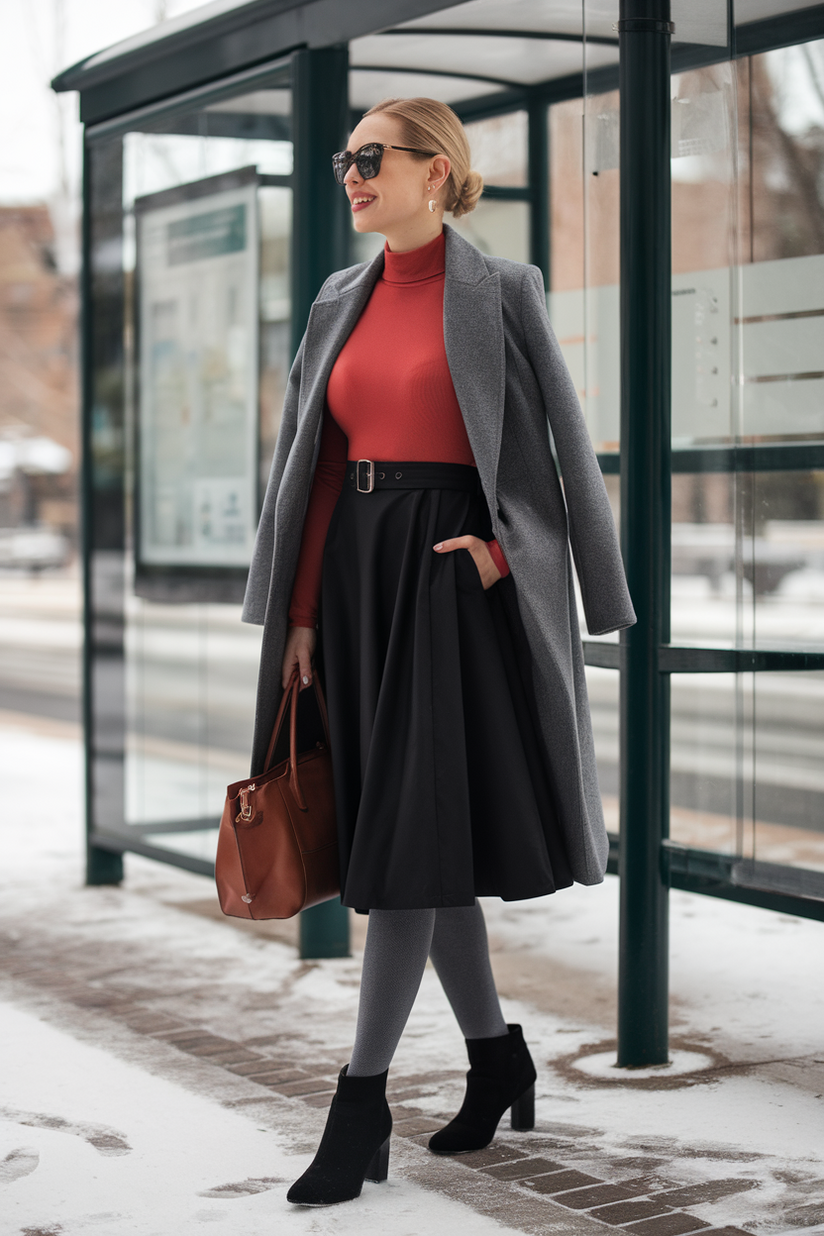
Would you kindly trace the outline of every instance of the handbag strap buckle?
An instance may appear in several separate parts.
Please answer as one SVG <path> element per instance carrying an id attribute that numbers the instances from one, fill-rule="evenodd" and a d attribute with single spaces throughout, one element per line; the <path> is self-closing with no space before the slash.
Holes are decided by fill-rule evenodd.
<path id="1" fill-rule="evenodd" d="M 248 822 L 253 818 L 253 807 L 249 799 L 249 795 L 256 789 L 256 785 L 253 783 L 245 787 L 242 787 L 239 792 L 240 802 L 240 810 L 236 818 L 237 822 L 243 821 Z"/>

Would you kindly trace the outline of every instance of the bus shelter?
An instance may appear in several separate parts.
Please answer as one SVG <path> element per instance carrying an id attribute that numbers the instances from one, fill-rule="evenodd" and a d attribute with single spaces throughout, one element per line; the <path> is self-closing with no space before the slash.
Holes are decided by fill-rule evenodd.
<path id="1" fill-rule="evenodd" d="M 480 249 L 541 267 L 551 320 L 573 375 L 618 520 L 638 624 L 619 636 L 584 639 L 599 768 L 612 841 L 610 870 L 621 877 L 618 1064 L 641 1065 L 667 1061 L 667 893 L 673 887 L 824 920 L 824 4 L 782 0 L 261 0 L 231 6 L 217 0 L 61 72 L 54 89 L 79 91 L 84 132 L 83 391 L 84 663 L 89 883 L 118 882 L 127 851 L 211 875 L 224 786 L 247 772 L 260 629 L 240 624 L 239 609 L 289 367 L 315 295 L 329 272 L 373 255 L 383 238 L 353 235 L 329 163 L 364 110 L 386 96 L 428 95 L 447 101 L 463 117 L 486 189 L 476 211 L 456 225 Z M 347 953 L 346 913 L 332 902 L 302 916 L 304 955 Z"/>

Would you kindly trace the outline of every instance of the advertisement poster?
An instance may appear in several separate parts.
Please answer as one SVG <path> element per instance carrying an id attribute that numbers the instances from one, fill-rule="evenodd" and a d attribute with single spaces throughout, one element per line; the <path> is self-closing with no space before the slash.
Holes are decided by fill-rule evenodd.
<path id="1" fill-rule="evenodd" d="M 202 186 L 190 186 L 192 196 L 168 204 L 147 202 L 138 211 L 139 348 L 139 559 L 141 564 L 244 568 L 250 561 L 256 520 L 258 416 L 258 238 L 256 184 L 251 183 L 204 196 Z"/>

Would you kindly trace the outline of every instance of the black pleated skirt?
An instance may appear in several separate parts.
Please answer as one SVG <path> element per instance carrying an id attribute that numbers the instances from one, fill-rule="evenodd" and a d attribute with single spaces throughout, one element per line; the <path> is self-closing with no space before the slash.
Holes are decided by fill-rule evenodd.
<path id="1" fill-rule="evenodd" d="M 328 530 L 323 559 L 319 640 L 328 711 L 340 848 L 342 903 L 358 910 L 470 906 L 477 896 L 495 895 L 507 900 L 536 897 L 573 884 L 560 830 L 531 681 L 529 645 L 520 618 L 511 574 L 485 589 L 469 549 L 435 552 L 432 547 L 441 540 L 470 533 L 488 541 L 493 535 L 487 504 L 474 466 L 417 462 L 396 485 L 412 481 L 412 488 L 355 489 L 356 464 L 351 460 Z M 408 462 L 376 463 L 376 471 L 393 478 Z"/>

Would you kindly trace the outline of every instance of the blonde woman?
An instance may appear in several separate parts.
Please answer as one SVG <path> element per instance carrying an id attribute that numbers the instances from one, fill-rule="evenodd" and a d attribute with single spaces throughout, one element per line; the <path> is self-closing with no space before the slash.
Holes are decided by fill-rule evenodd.
<path id="1" fill-rule="evenodd" d="M 392 1120 L 385 1093 L 388 1070 L 430 956 L 467 1043 L 470 1066 L 463 1107 L 428 1143 L 435 1154 L 462 1153 L 488 1145 L 508 1107 L 516 1128 L 532 1128 L 535 1068 L 520 1028 L 504 1021 L 492 975 L 479 895 L 523 900 L 604 878 L 608 846 L 600 802 L 572 577 L 572 546 L 590 633 L 605 633 L 635 622 L 608 500 L 570 376 L 548 319 L 541 271 L 533 266 L 484 255 L 442 221 L 472 211 L 482 191 L 462 124 L 451 109 L 433 99 L 386 100 L 366 113 L 332 164 L 358 231 L 384 235 L 383 253 L 328 278 L 314 304 L 290 377 L 248 585 L 244 619 L 264 624 L 253 770 L 259 773 L 281 693 L 297 669 L 303 691 L 320 672 L 328 704 L 344 905 L 369 914 L 354 1047 L 341 1073 L 317 1155 L 286 1196 L 297 1205 L 326 1205 L 358 1197 L 365 1179 L 386 1179 Z M 563 492 L 550 447 L 549 422 L 564 482 Z"/>

